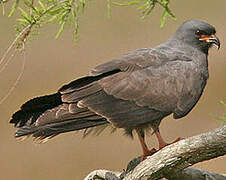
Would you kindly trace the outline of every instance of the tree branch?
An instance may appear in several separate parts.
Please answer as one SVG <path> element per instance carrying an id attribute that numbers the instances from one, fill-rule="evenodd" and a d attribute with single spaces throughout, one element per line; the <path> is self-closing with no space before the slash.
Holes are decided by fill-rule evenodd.
<path id="1" fill-rule="evenodd" d="M 121 179 L 126 180 L 136 180 L 140 179 L 145 180 L 156 180 L 164 177 L 170 180 L 226 180 L 226 176 L 213 173 L 198 169 L 190 168 L 186 168 L 196 163 L 222 156 L 226 154 L 226 124 L 224 126 L 213 131 L 205 133 L 185 139 L 164 148 L 145 160 L 140 163 L 140 157 L 136 158 L 129 163 L 126 171 L 119 176 L 120 173 L 116 173 L 111 171 L 105 170 L 97 170 L 90 173 L 84 180 L 100 179 L 105 180 L 117 180 Z"/>
<path id="2" fill-rule="evenodd" d="M 201 180 L 226 180 L 226 176 L 206 171 L 201 169 L 191 168 L 187 168 L 183 170 L 176 173 L 175 174 L 166 176 L 167 179 L 170 180 Z"/>

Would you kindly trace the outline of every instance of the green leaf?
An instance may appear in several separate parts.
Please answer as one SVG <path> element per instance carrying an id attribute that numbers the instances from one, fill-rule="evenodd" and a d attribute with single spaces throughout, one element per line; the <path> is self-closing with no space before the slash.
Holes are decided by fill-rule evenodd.
<path id="1" fill-rule="evenodd" d="M 21 13 L 22 16 L 28 18 L 29 18 L 28 14 L 21 8 L 20 7 L 18 8 Z"/>
<path id="2" fill-rule="evenodd" d="M 57 39 L 58 39 L 62 32 L 63 32 L 65 24 L 66 24 L 66 21 L 63 21 L 61 24 L 59 29 L 55 37 Z"/>
<path id="3" fill-rule="evenodd" d="M 76 20 L 77 16 L 76 10 L 74 8 L 71 12 L 72 18 L 74 20 Z"/>
<path id="4" fill-rule="evenodd" d="M 26 19 L 20 18 L 16 20 L 21 24 L 29 24 L 29 23 Z"/>
<path id="5" fill-rule="evenodd" d="M 74 33 L 74 41 L 77 42 L 78 38 L 78 34 L 79 26 L 78 22 L 75 22 Z"/>
<path id="6" fill-rule="evenodd" d="M 54 16 L 55 15 L 59 15 L 61 12 L 62 11 L 64 10 L 63 7 L 60 7 L 51 11 L 49 11 L 49 14 Z"/>
<path id="7" fill-rule="evenodd" d="M 107 0 L 107 15 L 109 19 L 111 16 L 111 0 Z"/>
<path id="8" fill-rule="evenodd" d="M 225 107 L 226 107 L 226 103 L 222 100 L 221 99 L 220 104 L 223 105 Z"/>
<path id="9" fill-rule="evenodd" d="M 66 21 L 66 19 L 69 13 L 69 11 L 65 10 L 67 11 L 65 11 L 60 15 L 59 19 L 62 21 Z"/>
<path id="10" fill-rule="evenodd" d="M 137 10 L 140 10 L 145 8 L 145 6 L 146 8 L 148 4 L 147 3 L 146 1 L 145 3 L 144 3 L 137 7 Z"/>
<path id="11" fill-rule="evenodd" d="M 173 13 L 169 8 L 167 5 L 165 9 L 169 15 L 175 20 L 176 20 L 176 17 Z"/>
<path id="12" fill-rule="evenodd" d="M 14 13 L 18 6 L 19 2 L 19 0 L 16 0 L 13 4 L 10 12 L 8 16 L 9 17 L 11 17 Z"/>
<path id="13" fill-rule="evenodd" d="M 112 2 L 113 5 L 122 6 L 127 6 L 139 4 L 142 0 L 132 0 L 134 1 L 120 2 Z"/>
<path id="14" fill-rule="evenodd" d="M 49 19 L 45 22 L 47 23 L 50 23 L 56 20 L 57 19 L 57 15 L 56 15 L 54 16 L 53 16 Z"/>
<path id="15" fill-rule="evenodd" d="M 30 15 L 32 22 L 36 22 L 37 21 L 36 17 L 32 14 Z"/>
<path id="16" fill-rule="evenodd" d="M 5 2 L 1 1 L 2 7 L 3 17 L 5 14 L 5 8 L 4 3 Z"/>
<path id="17" fill-rule="evenodd" d="M 38 8 L 34 6 L 31 7 L 34 12 L 38 15 L 42 15 L 41 14 Z"/>
<path id="18" fill-rule="evenodd" d="M 21 28 L 19 26 L 15 26 L 15 30 L 18 32 L 21 32 Z"/>
<path id="19" fill-rule="evenodd" d="M 47 9 L 46 8 L 44 4 L 40 1 L 38 1 L 38 2 L 43 10 Z"/>
<path id="20" fill-rule="evenodd" d="M 168 13 L 165 9 L 162 14 L 160 25 L 160 28 L 163 28 L 165 24 L 167 15 Z"/>
<path id="21" fill-rule="evenodd" d="M 82 5 L 82 9 L 83 11 L 86 7 L 86 0 L 80 0 L 80 2 Z"/>
<path id="22" fill-rule="evenodd" d="M 22 17 L 24 17 L 24 19 L 26 19 L 29 24 L 32 24 L 32 20 L 30 16 L 29 18 L 29 16 L 22 8 L 18 7 L 18 9 L 21 13 Z"/>
<path id="23" fill-rule="evenodd" d="M 23 0 L 24 3 L 27 7 L 32 8 L 33 6 L 32 2 L 28 0 Z"/>
<path id="24" fill-rule="evenodd" d="M 74 37 L 74 41 L 77 42 L 78 38 L 78 32 L 79 28 L 78 17 L 76 10 L 75 9 L 71 11 L 71 15 L 72 19 L 74 22 L 74 29 L 73 33 Z"/>

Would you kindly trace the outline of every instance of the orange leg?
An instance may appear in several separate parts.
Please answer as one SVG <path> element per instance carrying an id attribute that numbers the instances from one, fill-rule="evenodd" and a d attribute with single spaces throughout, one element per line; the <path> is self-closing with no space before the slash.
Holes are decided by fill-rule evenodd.
<path id="1" fill-rule="evenodd" d="M 158 140 L 159 146 L 159 150 L 163 148 L 168 145 L 172 144 L 181 140 L 183 138 L 180 137 L 176 139 L 176 140 L 171 143 L 166 143 L 163 139 L 161 135 L 159 130 L 157 130 L 154 132 Z"/>
<path id="2" fill-rule="evenodd" d="M 151 156 L 152 155 L 156 152 L 158 151 L 154 148 L 150 150 L 148 148 L 145 142 L 144 133 L 141 129 L 141 131 L 137 130 L 136 132 L 137 132 L 140 143 L 142 147 L 143 152 L 142 161 L 146 159 L 147 156 Z"/>

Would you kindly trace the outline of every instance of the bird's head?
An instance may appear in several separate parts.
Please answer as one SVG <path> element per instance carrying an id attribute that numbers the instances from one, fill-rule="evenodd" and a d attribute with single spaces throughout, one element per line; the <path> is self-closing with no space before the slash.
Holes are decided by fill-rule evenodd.
<path id="1" fill-rule="evenodd" d="M 219 50 L 220 46 L 220 42 L 217 36 L 215 35 L 216 31 L 214 27 L 207 23 L 202 21 L 196 20 L 190 20 L 186 21 L 181 25 L 180 26 L 174 35 L 173 38 L 175 38 L 178 40 L 183 41 L 183 43 L 186 43 L 204 52 L 204 53 L 208 53 L 208 49 L 213 45 L 216 45 L 218 48 Z"/>

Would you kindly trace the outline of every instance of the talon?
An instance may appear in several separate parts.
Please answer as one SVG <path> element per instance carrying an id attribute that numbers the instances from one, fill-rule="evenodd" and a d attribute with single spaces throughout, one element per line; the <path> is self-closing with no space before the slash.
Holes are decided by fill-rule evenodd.
<path id="1" fill-rule="evenodd" d="M 158 129 L 155 133 L 156 136 L 158 140 L 159 144 L 159 150 L 160 150 L 165 147 L 169 145 L 177 142 L 183 139 L 183 138 L 180 137 L 176 139 L 176 140 L 171 143 L 166 143 L 163 139 L 161 135 L 159 130 Z"/>
<path id="2" fill-rule="evenodd" d="M 175 143 L 183 139 L 184 138 L 178 137 L 177 139 L 170 143 L 167 143 L 163 144 L 159 150 L 167 146 Z"/>
<path id="3" fill-rule="evenodd" d="M 142 157 L 142 161 L 146 159 L 148 156 L 152 156 L 153 154 L 157 152 L 158 151 L 154 148 L 152 148 L 152 149 L 145 152 Z"/>
<path id="4" fill-rule="evenodd" d="M 184 139 L 184 138 L 179 137 L 171 143 L 169 144 L 172 144 Z"/>
<path id="5" fill-rule="evenodd" d="M 154 148 L 153 147 L 150 151 L 150 155 L 148 156 L 150 156 L 157 152 L 158 151 Z"/>

